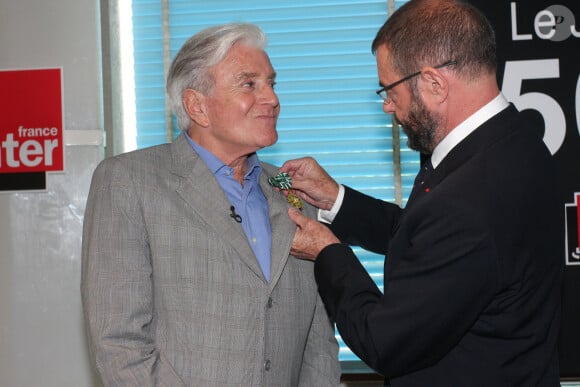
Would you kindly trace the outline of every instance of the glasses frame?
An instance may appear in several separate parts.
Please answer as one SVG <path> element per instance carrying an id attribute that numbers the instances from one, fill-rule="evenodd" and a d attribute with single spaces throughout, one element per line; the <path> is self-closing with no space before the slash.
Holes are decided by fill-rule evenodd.
<path id="1" fill-rule="evenodd" d="M 398 85 L 410 79 L 421 74 L 423 70 L 410 74 L 402 78 L 401 79 L 383 87 L 376 91 L 377 96 L 378 95 L 383 99 L 384 103 L 389 102 L 388 91 L 392 89 Z M 457 61 L 453 60 L 433 67 L 436 69 L 439 69 L 445 67 L 457 64 Z"/>

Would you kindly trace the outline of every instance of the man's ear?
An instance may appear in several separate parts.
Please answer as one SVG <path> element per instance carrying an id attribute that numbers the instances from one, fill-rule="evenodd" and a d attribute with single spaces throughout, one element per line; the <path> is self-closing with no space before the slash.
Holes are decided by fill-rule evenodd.
<path id="1" fill-rule="evenodd" d="M 184 108 L 191 119 L 193 121 L 198 125 L 202 127 L 206 127 L 209 126 L 209 118 L 207 114 L 206 104 L 205 106 L 206 101 L 205 96 L 201 93 L 193 89 L 185 89 L 182 95 L 182 101 Z"/>
<path id="2" fill-rule="evenodd" d="M 420 76 L 424 84 L 423 90 L 425 94 L 423 95 L 426 97 L 437 103 L 440 103 L 446 100 L 449 90 L 449 83 L 447 79 L 439 70 L 432 67 L 425 67 L 422 71 Z"/>

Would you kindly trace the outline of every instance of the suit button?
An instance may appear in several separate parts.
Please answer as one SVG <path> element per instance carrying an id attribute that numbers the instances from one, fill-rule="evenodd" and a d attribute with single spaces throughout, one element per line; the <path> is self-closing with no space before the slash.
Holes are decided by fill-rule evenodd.
<path id="1" fill-rule="evenodd" d="M 271 369 L 271 362 L 270 360 L 266 360 L 264 364 L 264 368 L 267 372 L 268 371 Z"/>
<path id="2" fill-rule="evenodd" d="M 273 304 L 273 301 L 271 297 L 270 297 L 267 302 L 267 308 L 272 308 Z"/>

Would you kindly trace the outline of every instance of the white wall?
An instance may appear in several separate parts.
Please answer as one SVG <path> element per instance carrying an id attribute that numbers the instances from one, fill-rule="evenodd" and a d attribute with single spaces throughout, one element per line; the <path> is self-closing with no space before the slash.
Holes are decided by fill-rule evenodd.
<path id="1" fill-rule="evenodd" d="M 91 174 L 103 151 L 101 146 L 76 145 L 65 148 L 65 172 L 47 175 L 47 191 L 40 193 L 0 193 L 0 386 L 19 387 L 39 386 L 48 387 L 73 387 L 96 386 L 87 355 L 80 299 L 80 253 L 82 217 Z M 101 50 L 100 46 L 98 0 L 0 0 L 0 69 L 63 67 L 64 130 L 102 130 Z M 43 101 L 31 101 L 30 109 Z"/>

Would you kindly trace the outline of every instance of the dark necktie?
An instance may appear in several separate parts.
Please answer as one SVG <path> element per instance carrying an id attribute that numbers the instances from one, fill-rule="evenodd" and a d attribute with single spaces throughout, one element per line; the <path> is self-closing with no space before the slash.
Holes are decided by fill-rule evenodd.
<path id="1" fill-rule="evenodd" d="M 415 179 L 413 188 L 412 193 L 417 193 L 425 189 L 425 182 L 430 173 L 434 170 L 430 159 L 427 159 L 423 164 L 420 169 Z"/>

